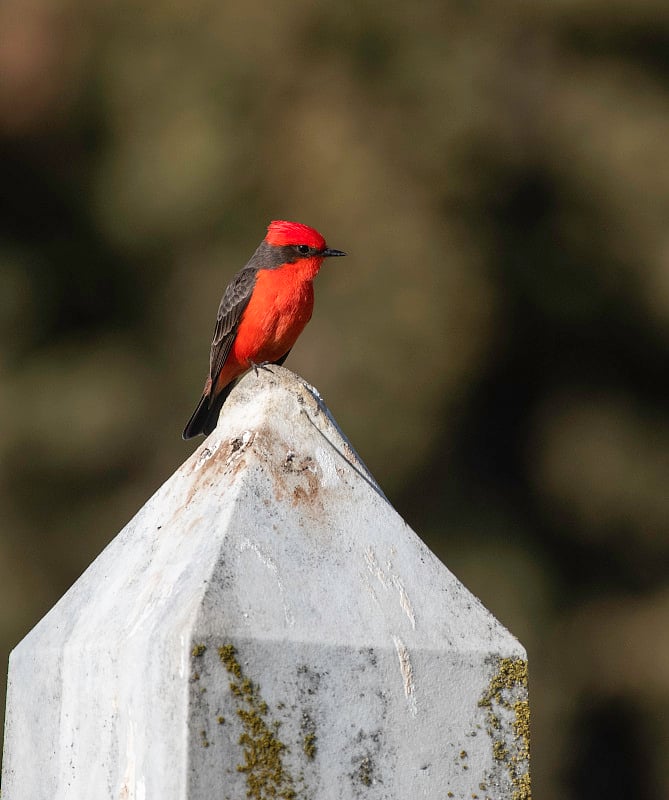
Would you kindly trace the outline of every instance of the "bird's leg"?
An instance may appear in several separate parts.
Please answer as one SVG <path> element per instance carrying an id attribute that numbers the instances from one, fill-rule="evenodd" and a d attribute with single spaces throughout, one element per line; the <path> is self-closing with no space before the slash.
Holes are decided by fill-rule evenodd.
<path id="1" fill-rule="evenodd" d="M 266 360 L 262 362 L 257 363 L 249 359 L 249 363 L 254 372 L 257 378 L 258 374 L 258 370 L 261 369 L 268 370 L 268 366 L 272 364 L 272 362 Z"/>

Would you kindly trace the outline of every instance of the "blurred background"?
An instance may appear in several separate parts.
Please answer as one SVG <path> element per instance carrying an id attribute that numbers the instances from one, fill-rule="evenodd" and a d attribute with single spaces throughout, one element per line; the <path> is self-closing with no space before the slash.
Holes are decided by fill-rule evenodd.
<path id="1" fill-rule="evenodd" d="M 317 280 L 315 316 L 287 363 L 316 387 L 400 513 L 458 576 L 526 644 L 530 660 L 534 797 L 645 800 L 669 796 L 669 12 L 666 0 L 563 0 L 549 3 L 369 0 L 336 3 L 191 0 L 91 3 L 80 0 L 3 0 L 0 10 L 0 684 L 9 652 L 195 446 L 179 436 L 201 392 L 218 298 L 232 274 L 248 260 L 272 218 L 295 219 L 315 226 L 350 257 L 327 263 Z"/>

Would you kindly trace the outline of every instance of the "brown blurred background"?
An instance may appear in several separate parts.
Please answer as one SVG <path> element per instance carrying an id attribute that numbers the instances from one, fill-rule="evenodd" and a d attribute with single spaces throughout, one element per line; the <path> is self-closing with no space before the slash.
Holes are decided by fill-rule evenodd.
<path id="1" fill-rule="evenodd" d="M 80 0 L 3 0 L 0 17 L 0 663 L 113 536 L 194 448 L 179 435 L 200 393 L 218 298 L 231 275 L 249 258 L 271 218 L 296 219 L 315 226 L 350 258 L 327 263 L 317 281 L 316 315 L 287 364 L 319 388 L 340 424 L 402 514 L 447 564 L 526 645 L 531 662 L 534 797 L 645 800 L 669 796 L 669 23 L 667 0 L 565 0 L 545 3 L 381 2 L 330 3 L 197 0 L 91 3 Z"/>

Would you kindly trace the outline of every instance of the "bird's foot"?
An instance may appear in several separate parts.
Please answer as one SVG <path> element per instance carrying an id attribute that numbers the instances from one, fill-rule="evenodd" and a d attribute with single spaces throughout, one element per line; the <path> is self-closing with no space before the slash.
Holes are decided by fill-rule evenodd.
<path id="1" fill-rule="evenodd" d="M 269 365 L 273 363 L 267 360 L 259 363 L 250 360 L 249 363 L 253 370 L 257 378 L 259 369 L 267 370 Z"/>

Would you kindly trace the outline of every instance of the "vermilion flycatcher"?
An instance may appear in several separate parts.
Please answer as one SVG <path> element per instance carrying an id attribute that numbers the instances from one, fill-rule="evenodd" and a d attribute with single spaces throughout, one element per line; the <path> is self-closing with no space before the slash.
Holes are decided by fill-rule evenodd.
<path id="1" fill-rule="evenodd" d="M 322 235 L 314 229 L 302 224 L 288 221 L 274 221 L 269 224 L 267 235 L 245 267 L 235 275 L 225 291 L 219 306 L 210 354 L 210 367 L 201 398 L 183 433 L 183 439 L 189 439 L 201 433 L 208 435 L 216 427 L 221 407 L 232 389 L 236 379 L 254 365 L 283 364 L 294 344 L 311 317 L 314 303 L 313 281 L 326 257 L 347 255 L 342 251 L 328 248 Z"/>

